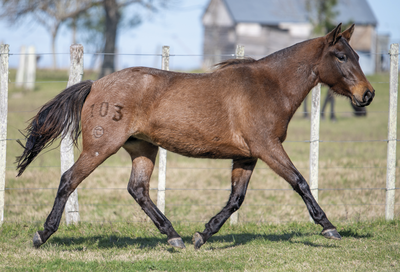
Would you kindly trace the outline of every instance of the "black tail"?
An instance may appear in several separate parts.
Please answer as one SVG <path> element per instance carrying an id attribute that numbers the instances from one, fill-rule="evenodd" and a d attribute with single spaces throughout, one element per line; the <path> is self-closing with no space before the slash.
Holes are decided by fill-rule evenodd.
<path id="1" fill-rule="evenodd" d="M 26 129 L 26 135 L 27 141 L 25 147 L 18 139 L 18 143 L 25 149 L 22 155 L 18 157 L 16 161 L 17 165 L 18 177 L 22 174 L 26 168 L 42 150 L 50 145 L 59 137 L 64 138 L 69 132 L 75 145 L 81 132 L 80 124 L 82 107 L 89 93 L 90 93 L 93 81 L 89 80 L 88 81 L 84 81 L 67 88 L 43 106 L 35 117 L 33 117 L 31 122 Z"/>

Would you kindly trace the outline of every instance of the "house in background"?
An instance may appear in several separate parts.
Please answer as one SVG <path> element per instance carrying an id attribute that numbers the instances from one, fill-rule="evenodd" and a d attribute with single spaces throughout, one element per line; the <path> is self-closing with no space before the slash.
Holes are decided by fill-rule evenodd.
<path id="1" fill-rule="evenodd" d="M 243 45 L 245 49 L 245 55 L 258 59 L 279 50 L 312 37 L 313 28 L 309 20 L 309 13 L 306 7 L 306 0 L 210 0 L 202 19 L 204 30 L 204 38 L 203 51 L 204 55 L 203 66 L 207 68 L 227 58 L 233 58 L 230 54 L 234 53 L 237 45 Z M 376 30 L 377 20 L 366 0 L 338 0 L 336 22 L 349 23 L 355 23 L 356 27 L 351 42 L 352 47 L 359 53 L 361 66 L 366 74 L 375 73 L 377 67 L 381 67 L 381 56 L 377 54 L 377 47 L 387 49 L 384 41 L 378 41 Z"/>

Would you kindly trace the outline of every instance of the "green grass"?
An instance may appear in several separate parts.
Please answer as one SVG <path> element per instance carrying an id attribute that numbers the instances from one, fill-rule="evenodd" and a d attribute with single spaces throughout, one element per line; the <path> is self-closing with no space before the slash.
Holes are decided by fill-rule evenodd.
<path id="1" fill-rule="evenodd" d="M 5 271 L 166 271 L 341 271 L 398 271 L 400 267 L 400 232 L 398 220 L 388 222 L 377 220 L 372 222 L 340 223 L 336 226 L 344 239 L 340 241 L 328 240 L 319 235 L 320 227 L 310 223 L 266 224 L 247 223 L 234 226 L 226 225 L 199 250 L 194 250 L 191 240 L 192 234 L 204 226 L 197 224 L 177 224 L 176 229 L 182 236 L 187 248 L 183 250 L 177 250 L 167 245 L 165 237 L 159 233 L 151 223 L 104 223 L 100 224 L 82 223 L 77 226 L 61 226 L 58 232 L 45 244 L 39 249 L 34 249 L 32 245 L 32 236 L 40 226 L 36 224 L 14 223 L 5 223 L 0 230 L 0 270 Z"/>

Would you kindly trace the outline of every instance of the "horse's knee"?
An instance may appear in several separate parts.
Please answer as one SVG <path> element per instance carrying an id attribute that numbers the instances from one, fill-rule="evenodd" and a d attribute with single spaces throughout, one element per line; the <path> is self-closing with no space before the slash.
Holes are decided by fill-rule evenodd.
<path id="1" fill-rule="evenodd" d="M 308 192 L 309 190 L 310 192 L 310 188 L 308 184 L 304 178 L 298 177 L 294 183 L 292 184 L 291 184 L 294 190 L 302 196 Z"/>
<path id="2" fill-rule="evenodd" d="M 130 194 L 135 200 L 139 205 L 143 205 L 144 203 L 147 199 L 148 194 L 146 186 L 143 184 L 133 184 L 129 183 L 127 189 Z"/>

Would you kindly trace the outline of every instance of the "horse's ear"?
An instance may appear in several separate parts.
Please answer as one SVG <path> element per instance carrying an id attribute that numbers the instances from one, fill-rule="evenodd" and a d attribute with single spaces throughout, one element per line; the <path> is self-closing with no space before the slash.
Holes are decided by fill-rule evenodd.
<path id="1" fill-rule="evenodd" d="M 328 43 L 328 44 L 333 45 L 336 43 L 341 36 L 341 27 L 342 23 L 341 22 L 338 26 L 325 36 Z"/>
<path id="2" fill-rule="evenodd" d="M 349 28 L 344 31 L 343 30 L 342 36 L 348 41 L 346 42 L 350 42 L 350 40 L 354 31 L 354 26 L 356 25 L 352 24 Z"/>

